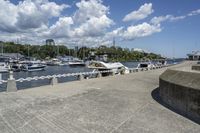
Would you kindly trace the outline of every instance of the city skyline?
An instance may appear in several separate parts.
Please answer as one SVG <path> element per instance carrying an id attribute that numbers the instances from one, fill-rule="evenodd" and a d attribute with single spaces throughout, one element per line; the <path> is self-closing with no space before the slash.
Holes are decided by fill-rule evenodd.
<path id="1" fill-rule="evenodd" d="M 0 40 L 5 41 L 14 41 L 18 39 L 22 42 L 34 44 L 40 44 L 44 43 L 46 39 L 51 38 L 60 44 L 86 46 L 97 46 L 101 44 L 111 46 L 114 38 L 116 42 L 116 46 L 120 46 L 126 48 L 139 48 L 169 57 L 186 57 L 186 54 L 194 50 L 200 50 L 200 40 L 198 36 L 200 33 L 200 27 L 198 26 L 200 22 L 200 1 L 191 0 L 189 1 L 185 0 L 163 1 L 155 0 L 147 1 L 143 0 L 139 1 L 125 0 L 109 1 L 111 0 L 71 0 L 67 1 L 63 0 L 26 0 L 22 1 L 16 0 L 4 1 L 6 0 L 0 0 L 1 9 L 0 10 L 0 34 L 1 32 Z"/>

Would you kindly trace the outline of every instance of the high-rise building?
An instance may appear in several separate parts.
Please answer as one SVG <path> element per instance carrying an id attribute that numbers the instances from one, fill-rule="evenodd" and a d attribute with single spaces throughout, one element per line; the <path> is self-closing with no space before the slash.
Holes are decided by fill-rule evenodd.
<path id="1" fill-rule="evenodd" d="M 46 45 L 55 45 L 55 43 L 53 39 L 47 39 L 46 41 Z"/>
<path id="2" fill-rule="evenodd" d="M 115 38 L 113 38 L 113 45 L 115 48 Z"/>

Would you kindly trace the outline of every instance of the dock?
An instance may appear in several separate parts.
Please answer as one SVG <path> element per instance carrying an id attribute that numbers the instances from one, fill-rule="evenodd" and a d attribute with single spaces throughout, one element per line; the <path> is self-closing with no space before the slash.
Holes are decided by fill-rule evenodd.
<path id="1" fill-rule="evenodd" d="M 58 84 L 53 86 L 49 85 L 25 90 L 19 90 L 16 92 L 4 92 L 0 93 L 0 133 L 175 133 L 173 132 L 180 133 L 186 132 L 200 133 L 200 125 L 181 115 L 167 108 L 159 103 L 154 96 L 153 92 L 159 87 L 159 76 L 168 68 L 164 67 L 164 68 L 148 71 L 144 71 L 122 75 L 118 75 L 71 82 Z M 187 68 L 188 62 L 170 67 L 183 67 Z"/>

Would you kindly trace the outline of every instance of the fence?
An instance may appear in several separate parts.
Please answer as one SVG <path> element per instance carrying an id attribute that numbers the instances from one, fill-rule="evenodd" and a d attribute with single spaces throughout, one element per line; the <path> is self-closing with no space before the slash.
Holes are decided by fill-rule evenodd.
<path id="1" fill-rule="evenodd" d="M 27 82 L 34 81 L 48 79 L 50 80 L 50 84 L 53 85 L 59 84 L 58 83 L 58 78 L 62 78 L 75 76 L 76 77 L 80 80 L 84 80 L 83 79 L 92 77 L 93 74 L 96 78 L 102 77 L 102 74 L 113 75 L 115 75 L 115 73 L 122 74 L 137 72 L 141 71 L 145 71 L 157 69 L 164 67 L 171 66 L 169 65 L 161 65 L 159 66 L 155 66 L 151 68 L 129 68 L 125 70 L 125 69 L 118 70 L 118 72 L 114 72 L 113 70 L 100 71 L 86 72 L 70 73 L 64 74 L 52 75 L 42 76 L 38 76 L 23 78 L 16 79 L 13 77 L 13 73 L 11 70 L 9 73 L 9 78 L 7 80 L 3 80 L 0 75 L 0 84 L 6 83 L 7 84 L 6 91 L 9 92 L 13 92 L 17 91 L 16 81 L 17 82 L 22 82 L 29 81 Z"/>

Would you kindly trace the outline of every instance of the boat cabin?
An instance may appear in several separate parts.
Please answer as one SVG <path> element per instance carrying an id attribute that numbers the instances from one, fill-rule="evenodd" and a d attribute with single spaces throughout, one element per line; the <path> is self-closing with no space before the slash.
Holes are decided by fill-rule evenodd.
<path id="1" fill-rule="evenodd" d="M 189 60 L 200 60 L 200 51 L 192 51 L 192 53 L 188 54 L 187 55 Z"/>

